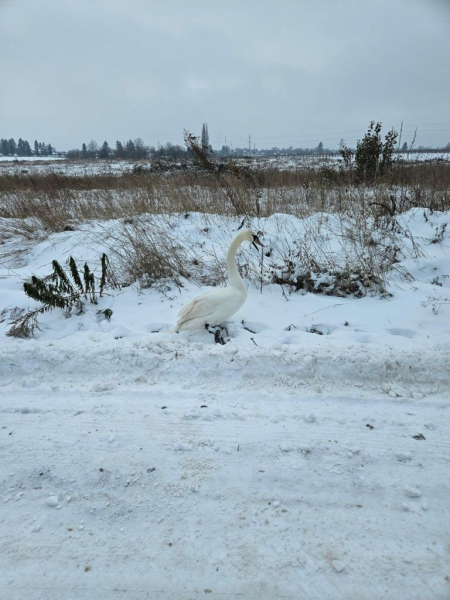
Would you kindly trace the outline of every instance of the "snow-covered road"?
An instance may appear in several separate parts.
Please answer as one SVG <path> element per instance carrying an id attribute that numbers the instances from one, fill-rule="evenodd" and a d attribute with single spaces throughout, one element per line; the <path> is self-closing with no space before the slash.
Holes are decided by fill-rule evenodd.
<path id="1" fill-rule="evenodd" d="M 445 600 L 450 597 L 448 395 L 442 392 L 400 398 L 356 384 L 335 388 L 292 385 L 281 377 L 276 385 L 268 385 L 269 377 L 259 380 L 252 364 L 246 371 L 253 378 L 235 377 L 230 363 L 221 378 L 183 379 L 182 369 L 166 382 L 163 369 L 155 369 L 152 380 L 143 377 L 138 363 L 130 370 L 128 347 L 123 348 L 124 371 L 136 378 L 119 381 L 121 369 L 108 359 L 112 384 L 100 372 L 97 380 L 68 365 L 69 353 L 57 345 L 61 370 L 54 371 L 42 343 L 39 363 L 30 358 L 19 365 L 10 355 L 8 371 L 1 374 L 0 425 L 0 590 L 4 600 L 87 600 L 112 598 L 170 600 L 206 598 L 258 600 L 290 599 L 325 600 Z M 208 356 L 229 352 L 227 346 L 208 349 Z M 38 365 L 45 365 L 47 377 L 39 377 Z M 16 342 L 31 349 L 34 342 Z"/>

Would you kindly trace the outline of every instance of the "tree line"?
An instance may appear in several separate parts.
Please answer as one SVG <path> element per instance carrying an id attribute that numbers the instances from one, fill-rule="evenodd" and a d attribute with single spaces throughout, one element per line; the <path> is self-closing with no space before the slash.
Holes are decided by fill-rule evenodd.
<path id="1" fill-rule="evenodd" d="M 95 140 L 91 140 L 88 144 L 83 143 L 81 149 L 72 149 L 67 152 L 67 157 L 78 159 L 93 158 L 108 159 L 112 158 L 121 159 L 141 159 L 150 157 L 159 158 L 186 158 L 189 152 L 185 148 L 168 143 L 157 148 L 146 145 L 141 138 L 134 138 L 124 142 L 117 140 L 113 149 L 106 140 L 100 146 Z"/>
<path id="2" fill-rule="evenodd" d="M 16 156 L 20 157 L 35 156 L 50 156 L 55 153 L 55 149 L 51 144 L 47 144 L 44 142 L 39 143 L 36 139 L 34 143 L 34 149 L 32 149 L 28 141 L 21 138 L 20 137 L 17 143 L 13 138 L 0 140 L 0 153 L 4 156 Z"/>
<path id="3" fill-rule="evenodd" d="M 117 140 L 113 149 L 106 140 L 101 146 L 93 139 L 88 144 L 83 143 L 81 149 L 72 149 L 67 152 L 67 157 L 71 159 L 91 159 L 95 158 L 106 159 L 121 159 L 166 158 L 185 159 L 193 157 L 191 151 L 187 148 L 169 142 L 156 148 L 145 144 L 140 137 L 126 142 Z M 276 147 L 264 150 L 251 149 L 250 153 L 248 148 L 233 148 L 224 144 L 221 149 L 213 150 L 209 142 L 208 133 L 205 127 L 202 131 L 201 142 L 202 149 L 209 154 L 219 157 L 242 156 L 268 156 L 290 154 L 304 154 L 319 153 L 328 154 L 337 152 L 324 147 L 321 141 L 316 148 L 280 148 Z"/>
<path id="4" fill-rule="evenodd" d="M 134 140 L 129 140 L 125 142 L 116 141 L 115 150 L 110 147 L 106 140 L 101 146 L 95 140 L 91 140 L 88 144 L 83 143 L 81 149 L 72 149 L 67 152 L 67 158 L 102 158 L 106 159 L 111 158 L 132 158 L 137 159 L 149 157 L 149 149 L 140 137 Z"/>
<path id="5" fill-rule="evenodd" d="M 113 158 L 120 159 L 140 159 L 149 158 L 162 159 L 166 158 L 179 159 L 187 159 L 193 157 L 189 149 L 169 142 L 156 147 L 146 145 L 140 137 L 123 142 L 117 140 L 114 148 L 110 147 L 107 141 L 100 145 L 93 139 L 88 144 L 83 143 L 81 149 L 70 149 L 66 154 L 68 158 L 83 159 L 90 159 L 94 158 L 107 159 Z M 269 156 L 292 155 L 327 154 L 339 154 L 337 150 L 326 148 L 322 142 L 313 148 L 275 147 L 261 150 L 242 147 L 233 148 L 224 144 L 221 149 L 213 150 L 209 142 L 207 124 L 203 124 L 201 139 L 202 149 L 209 154 L 219 157 L 244 156 Z M 29 157 L 33 156 L 40 157 L 51 156 L 57 152 L 52 145 L 35 140 L 33 149 L 28 141 L 21 138 L 17 142 L 12 138 L 10 139 L 0 139 L 0 155 L 6 156 Z M 420 146 L 414 152 L 443 150 L 450 151 L 450 142 L 443 148 L 432 148 Z M 412 152 L 413 143 L 408 149 L 408 145 L 405 141 L 402 146 L 393 151 Z M 341 151 L 344 146 L 344 140 L 341 141 L 339 145 Z"/>

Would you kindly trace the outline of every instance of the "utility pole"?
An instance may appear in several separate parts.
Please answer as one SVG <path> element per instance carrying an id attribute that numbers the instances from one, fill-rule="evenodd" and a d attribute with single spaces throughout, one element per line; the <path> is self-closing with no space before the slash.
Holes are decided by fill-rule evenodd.
<path id="1" fill-rule="evenodd" d="M 403 121 L 402 119 L 400 130 L 399 138 L 398 142 L 397 151 L 400 151 L 401 147 L 400 145 L 401 143 L 402 133 L 403 125 Z"/>
<path id="2" fill-rule="evenodd" d="M 251 136 L 249 133 L 249 141 L 248 154 L 250 158 L 251 152 Z"/>

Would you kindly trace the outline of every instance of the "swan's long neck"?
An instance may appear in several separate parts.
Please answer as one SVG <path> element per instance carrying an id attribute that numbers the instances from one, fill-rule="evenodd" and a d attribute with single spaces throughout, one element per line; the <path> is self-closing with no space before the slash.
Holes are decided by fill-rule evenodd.
<path id="1" fill-rule="evenodd" d="M 235 260 L 235 256 L 238 249 L 243 240 L 243 239 L 239 233 L 233 240 L 230 245 L 227 257 L 227 267 L 230 281 L 233 287 L 243 292 L 247 293 L 247 288 L 245 284 L 238 271 Z"/>

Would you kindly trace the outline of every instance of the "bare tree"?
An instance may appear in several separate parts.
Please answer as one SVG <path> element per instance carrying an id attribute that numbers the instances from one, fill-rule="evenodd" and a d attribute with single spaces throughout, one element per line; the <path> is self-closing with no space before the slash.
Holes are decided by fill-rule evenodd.
<path id="1" fill-rule="evenodd" d="M 87 148 L 87 153 L 90 158 L 95 158 L 97 155 L 99 149 L 99 145 L 98 144 L 95 140 L 92 140 L 88 143 Z"/>
<path id="2" fill-rule="evenodd" d="M 147 157 L 149 153 L 149 149 L 144 142 L 140 137 L 134 139 L 135 155 L 137 159 L 145 158 Z"/>

